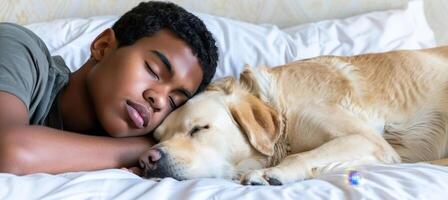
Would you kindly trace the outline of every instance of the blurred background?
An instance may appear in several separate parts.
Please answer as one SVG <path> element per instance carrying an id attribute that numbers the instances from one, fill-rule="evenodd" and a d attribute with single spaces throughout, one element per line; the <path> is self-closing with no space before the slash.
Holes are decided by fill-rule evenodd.
<path id="1" fill-rule="evenodd" d="M 174 2 L 191 11 L 211 14 L 258 24 L 274 24 L 280 27 L 285 27 L 327 19 L 342 18 L 371 11 L 392 9 L 404 7 L 409 0 L 171 0 Z M 104 15 L 120 15 L 138 4 L 141 0 L 98 0 L 94 1 L 88 0 L 0 0 L 0 21 L 14 22 L 21 24 L 27 24 L 63 18 L 74 17 L 86 17 Z M 425 11 L 428 22 L 434 31 L 438 44 L 448 44 L 448 0 L 424 0 Z"/>

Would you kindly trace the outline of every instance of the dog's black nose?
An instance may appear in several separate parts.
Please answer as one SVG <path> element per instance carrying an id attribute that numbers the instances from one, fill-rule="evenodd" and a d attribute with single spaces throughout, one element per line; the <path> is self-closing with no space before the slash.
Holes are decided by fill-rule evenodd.
<path id="1" fill-rule="evenodd" d="M 140 156 L 140 164 L 141 168 L 153 170 L 156 166 L 157 161 L 161 159 L 162 155 L 161 151 L 157 148 L 152 148 Z"/>
<path id="2" fill-rule="evenodd" d="M 140 158 L 140 164 L 143 169 L 143 177 L 148 178 L 161 178 L 170 177 L 174 178 L 178 180 L 185 180 L 181 171 L 177 168 L 182 167 L 171 158 L 169 154 L 168 154 L 161 148 L 152 148 L 143 154 Z"/>

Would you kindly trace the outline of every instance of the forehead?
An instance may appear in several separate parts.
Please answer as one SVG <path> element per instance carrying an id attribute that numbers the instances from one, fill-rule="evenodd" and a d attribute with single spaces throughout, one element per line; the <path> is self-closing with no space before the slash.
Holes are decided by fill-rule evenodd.
<path id="1" fill-rule="evenodd" d="M 179 111 L 179 118 L 189 118 L 193 120 L 206 120 L 211 121 L 216 120 L 220 118 L 227 113 L 227 106 L 225 102 L 225 96 L 218 92 L 210 92 L 206 91 L 196 96 L 186 103 Z"/>
<path id="2" fill-rule="evenodd" d="M 177 129 L 181 126 L 187 128 L 188 124 L 197 125 L 193 123 L 195 123 L 225 124 L 225 122 L 230 120 L 227 106 L 225 102 L 225 96 L 219 92 L 212 92 L 206 91 L 197 95 L 191 99 L 182 106 L 170 114 L 161 126 L 164 129 L 173 127 L 173 128 Z"/>

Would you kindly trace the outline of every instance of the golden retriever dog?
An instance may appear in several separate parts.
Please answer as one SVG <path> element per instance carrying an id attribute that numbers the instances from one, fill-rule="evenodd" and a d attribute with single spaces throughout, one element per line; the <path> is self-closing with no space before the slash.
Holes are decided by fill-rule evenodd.
<path id="1" fill-rule="evenodd" d="M 154 132 L 153 136 L 159 142 L 141 156 L 140 163 L 144 169 L 144 177 L 172 177 L 180 180 L 204 177 L 238 179 L 243 184 L 260 185 L 278 185 L 312 178 L 322 173 L 346 167 L 355 167 L 363 164 L 429 161 L 444 158 L 448 153 L 448 46 L 422 50 L 397 51 L 345 57 L 335 56 L 324 56 L 294 62 L 274 68 L 260 67 L 254 69 L 247 67 L 238 80 L 230 77 L 217 81 L 208 87 L 206 91 L 196 96 L 171 114 L 166 119 Z M 447 160 L 438 160 L 435 164 L 448 164 Z"/>

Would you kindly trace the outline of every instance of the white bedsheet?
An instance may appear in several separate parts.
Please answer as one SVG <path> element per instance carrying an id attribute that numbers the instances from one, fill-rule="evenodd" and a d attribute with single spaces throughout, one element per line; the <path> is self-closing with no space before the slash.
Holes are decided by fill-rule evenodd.
<path id="1" fill-rule="evenodd" d="M 356 186 L 349 185 L 345 171 L 322 175 L 314 179 L 281 186 L 243 186 L 233 181 L 221 179 L 201 179 L 182 181 L 178 181 L 171 178 L 166 178 L 158 182 L 141 178 L 124 170 L 112 169 L 89 172 L 75 172 L 56 175 L 42 174 L 36 174 L 25 176 L 17 176 L 0 172 L 0 199 L 158 199 L 246 199 L 267 200 L 278 199 L 304 199 L 308 200 L 315 199 L 335 200 L 340 199 L 393 199 L 444 200 L 448 199 L 448 167 L 444 167 L 421 163 L 415 164 L 381 165 L 366 166 L 358 169 L 362 177 L 360 185 Z"/>

